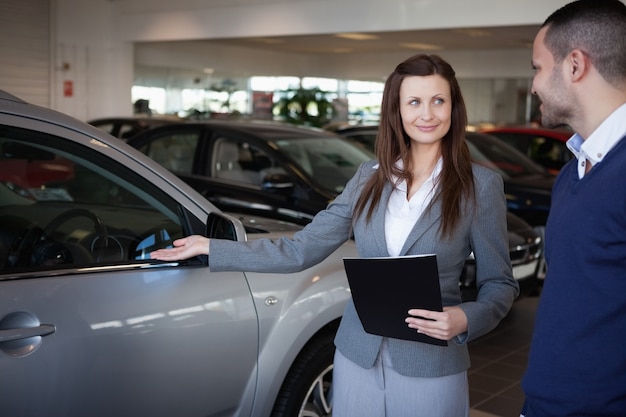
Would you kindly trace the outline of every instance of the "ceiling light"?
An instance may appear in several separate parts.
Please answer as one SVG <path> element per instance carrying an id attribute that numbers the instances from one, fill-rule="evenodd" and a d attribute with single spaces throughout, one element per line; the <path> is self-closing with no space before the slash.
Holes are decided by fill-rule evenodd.
<path id="1" fill-rule="evenodd" d="M 431 44 L 419 43 L 402 43 L 399 45 L 406 48 L 419 50 L 430 51 L 440 50 L 443 49 L 441 46 Z"/>
<path id="2" fill-rule="evenodd" d="M 364 41 L 362 40 L 374 40 L 379 39 L 379 36 L 371 34 L 361 33 L 340 33 L 333 36 L 345 39 Z"/>

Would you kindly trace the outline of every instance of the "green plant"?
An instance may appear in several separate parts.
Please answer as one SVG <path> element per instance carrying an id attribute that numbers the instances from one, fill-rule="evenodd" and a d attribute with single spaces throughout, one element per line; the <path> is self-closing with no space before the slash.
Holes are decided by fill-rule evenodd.
<path id="1" fill-rule="evenodd" d="M 321 127 L 330 121 L 333 117 L 334 111 L 332 103 L 328 98 L 328 93 L 316 87 L 310 89 L 300 88 L 282 91 L 283 97 L 274 105 L 274 109 L 280 119 L 284 120 L 290 123 Z"/>

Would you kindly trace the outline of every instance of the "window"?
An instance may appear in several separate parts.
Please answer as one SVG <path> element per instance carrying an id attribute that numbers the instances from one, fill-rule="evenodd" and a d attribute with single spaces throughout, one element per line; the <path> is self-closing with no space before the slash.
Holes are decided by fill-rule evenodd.
<path id="1" fill-rule="evenodd" d="M 172 133 L 167 133 L 157 137 L 146 145 L 141 147 L 140 150 L 154 160 L 169 170 L 178 175 L 192 174 L 193 168 L 193 162 L 199 140 L 199 133 L 195 132 L 174 132 Z"/>
<path id="2" fill-rule="evenodd" d="M 286 174 L 285 170 L 277 166 L 275 162 L 262 151 L 248 144 L 247 142 L 237 141 L 233 139 L 223 137 L 217 139 L 215 143 L 215 149 L 213 153 L 212 170 L 211 174 L 213 177 L 257 186 L 261 187 L 269 174 Z"/>
<path id="3" fill-rule="evenodd" d="M 1 127 L 0 133 L 0 273 L 117 264 L 121 262 L 147 258 L 149 252 L 157 248 L 170 246 L 172 240 L 184 235 L 183 223 L 180 217 L 181 210 L 176 201 L 126 167 L 99 153 L 70 141 L 37 132 Z"/>

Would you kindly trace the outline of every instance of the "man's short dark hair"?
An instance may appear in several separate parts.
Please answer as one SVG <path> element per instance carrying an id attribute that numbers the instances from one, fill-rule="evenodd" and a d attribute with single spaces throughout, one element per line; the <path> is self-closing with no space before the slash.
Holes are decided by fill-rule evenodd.
<path id="1" fill-rule="evenodd" d="M 626 39 L 626 5 L 618 0 L 579 0 L 568 4 L 557 10 L 545 20 L 542 26 L 547 28 L 544 43 L 553 56 L 556 62 L 561 62 L 573 49 L 580 49 L 590 60 L 606 81 L 613 85 L 623 85 L 626 81 L 626 47 L 624 43 Z"/>

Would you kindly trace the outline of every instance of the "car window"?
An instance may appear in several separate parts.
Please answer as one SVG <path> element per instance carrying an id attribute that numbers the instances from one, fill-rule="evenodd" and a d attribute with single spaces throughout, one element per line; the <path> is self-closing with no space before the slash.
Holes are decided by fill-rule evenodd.
<path id="1" fill-rule="evenodd" d="M 274 141 L 280 150 L 316 182 L 326 189 L 338 193 L 344 189 L 346 183 L 356 172 L 361 163 L 373 159 L 371 154 L 338 137 L 316 137 L 312 138 L 284 139 Z"/>
<path id="2" fill-rule="evenodd" d="M 359 131 L 349 132 L 344 135 L 347 138 L 352 140 L 357 143 L 361 144 L 365 149 L 373 152 L 375 149 L 375 144 L 377 133 L 376 129 L 369 132 L 363 132 Z"/>
<path id="3" fill-rule="evenodd" d="M 172 240 L 185 235 L 178 203 L 165 193 L 124 166 L 103 155 L 77 143 L 41 133 L 15 128 L 0 127 L 0 274 L 15 271 L 38 271 L 79 266 L 94 266 L 148 258 L 149 252 L 157 248 L 171 246 Z"/>
<path id="4" fill-rule="evenodd" d="M 573 157 L 568 149 L 565 142 L 547 136 L 534 134 L 512 133 L 500 132 L 495 135 L 507 143 L 515 147 L 523 153 L 543 166 L 550 169 L 558 170 Z"/>
<path id="5" fill-rule="evenodd" d="M 275 174 L 286 174 L 285 170 L 277 164 L 275 160 L 269 156 L 263 151 L 245 141 L 235 139 L 226 137 L 220 137 L 215 140 L 210 171 L 209 175 L 215 178 L 224 179 L 236 182 L 260 187 L 268 176 Z"/>
<path id="6" fill-rule="evenodd" d="M 149 142 L 137 148 L 142 152 L 169 170 L 176 174 L 188 175 L 192 173 L 194 157 L 199 143 L 200 133 L 195 131 L 187 132 L 167 132 L 155 137 Z"/>
<path id="7" fill-rule="evenodd" d="M 115 123 L 111 122 L 99 122 L 92 125 L 110 134 L 115 136 L 117 135 Z"/>
<path id="8" fill-rule="evenodd" d="M 530 138 L 525 135 L 512 134 L 502 133 L 492 133 L 493 135 L 498 137 L 506 143 L 514 147 L 527 156 L 531 158 L 531 151 Z"/>
<path id="9" fill-rule="evenodd" d="M 118 136 L 123 139 L 128 139 L 142 132 L 145 129 L 141 127 L 139 122 L 129 122 L 125 123 L 120 123 L 119 129 Z"/>
<path id="10" fill-rule="evenodd" d="M 472 132 L 468 132 L 466 136 L 472 159 L 475 162 L 488 167 L 497 171 L 505 178 L 508 179 L 534 175 L 545 175 L 545 169 L 530 159 L 513 147 L 492 136 Z"/>

